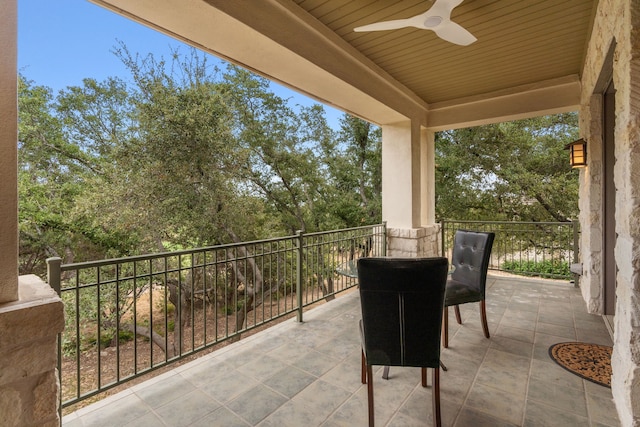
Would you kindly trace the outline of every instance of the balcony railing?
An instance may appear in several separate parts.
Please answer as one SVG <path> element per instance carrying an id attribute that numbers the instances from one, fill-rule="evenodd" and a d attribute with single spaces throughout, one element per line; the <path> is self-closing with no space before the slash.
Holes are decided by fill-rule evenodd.
<path id="1" fill-rule="evenodd" d="M 340 266 L 362 256 L 386 256 L 386 228 L 384 224 L 370 226 L 317 233 L 299 233 L 295 236 L 157 254 L 72 264 L 61 264 L 60 258 L 48 259 L 48 280 L 64 301 L 66 325 L 59 342 L 62 407 L 66 407 L 155 369 L 226 341 L 239 338 L 241 334 L 280 318 L 295 315 L 302 322 L 304 308 L 332 297 L 356 285 L 355 279 L 336 273 Z"/>
<path id="2" fill-rule="evenodd" d="M 456 229 L 464 229 L 478 231 L 490 231 L 496 234 L 491 255 L 490 269 L 514 273 L 521 275 L 570 280 L 574 277 L 570 271 L 570 265 L 578 262 L 578 241 L 579 231 L 577 222 L 514 222 L 464 221 L 442 220 L 442 254 L 449 257 L 453 246 L 453 237 Z"/>
<path id="3" fill-rule="evenodd" d="M 302 322 L 304 308 L 317 303 L 355 286 L 356 280 L 338 272 L 351 261 L 363 256 L 386 256 L 386 225 L 378 225 L 316 233 L 299 233 L 294 236 L 165 253 L 74 264 L 62 264 L 59 258 L 48 259 L 49 284 L 58 291 L 64 303 L 66 326 L 59 342 L 62 407 L 69 406 L 153 370 L 229 340 L 239 339 L 241 334 L 282 318 L 295 316 Z M 496 232 L 491 261 L 491 269 L 536 276 L 571 279 L 567 266 L 577 259 L 577 229 L 575 223 L 534 223 L 442 221 L 442 253 L 449 257 L 456 228 Z M 551 266 L 555 268 L 539 272 L 530 266 Z"/>

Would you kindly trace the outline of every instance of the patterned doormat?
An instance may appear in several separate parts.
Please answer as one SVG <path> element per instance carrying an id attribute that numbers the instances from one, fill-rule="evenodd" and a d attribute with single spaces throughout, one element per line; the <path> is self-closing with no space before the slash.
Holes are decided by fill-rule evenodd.
<path id="1" fill-rule="evenodd" d="M 612 347 L 608 346 L 579 342 L 565 342 L 552 345 L 549 349 L 549 354 L 552 359 L 565 369 L 587 380 L 611 388 L 611 359 Z"/>

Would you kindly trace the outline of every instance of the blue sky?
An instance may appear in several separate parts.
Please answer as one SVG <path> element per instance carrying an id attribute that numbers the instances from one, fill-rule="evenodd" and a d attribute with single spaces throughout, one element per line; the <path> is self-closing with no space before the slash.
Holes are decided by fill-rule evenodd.
<path id="1" fill-rule="evenodd" d="M 162 55 L 168 58 L 171 50 L 184 45 L 178 41 L 84 0 L 18 0 L 18 70 L 28 79 L 33 80 L 36 84 L 50 87 L 54 93 L 69 86 L 80 86 L 83 78 L 90 77 L 100 81 L 110 76 L 115 76 L 129 80 L 129 73 L 112 51 L 118 40 L 123 41 L 131 53 Z M 316 101 L 274 83 L 272 87 L 275 93 L 284 98 L 290 99 L 290 104 L 311 105 Z M 336 129 L 343 113 L 331 107 L 324 106 L 329 124 Z M 215 58 L 219 63 L 224 64 L 221 60 Z"/>

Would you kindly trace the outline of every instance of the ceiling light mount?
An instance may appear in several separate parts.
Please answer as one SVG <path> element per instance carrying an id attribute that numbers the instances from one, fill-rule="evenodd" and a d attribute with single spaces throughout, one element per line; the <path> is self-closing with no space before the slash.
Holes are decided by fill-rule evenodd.
<path id="1" fill-rule="evenodd" d="M 441 24 L 443 22 L 443 18 L 439 16 L 429 16 L 424 22 L 424 27 L 430 29 L 434 28 Z"/>

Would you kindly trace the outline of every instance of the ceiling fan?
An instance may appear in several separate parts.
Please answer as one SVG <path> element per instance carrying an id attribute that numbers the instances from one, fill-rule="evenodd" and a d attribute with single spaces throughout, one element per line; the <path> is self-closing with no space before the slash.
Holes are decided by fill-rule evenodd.
<path id="1" fill-rule="evenodd" d="M 434 31 L 438 37 L 455 44 L 466 46 L 476 41 L 478 39 L 464 28 L 450 19 L 451 13 L 453 9 L 463 2 L 463 0 L 436 0 L 432 7 L 423 13 L 410 18 L 378 22 L 354 28 L 354 31 L 361 32 L 391 30 L 408 27 L 414 27 L 420 29 L 426 29 Z"/>

